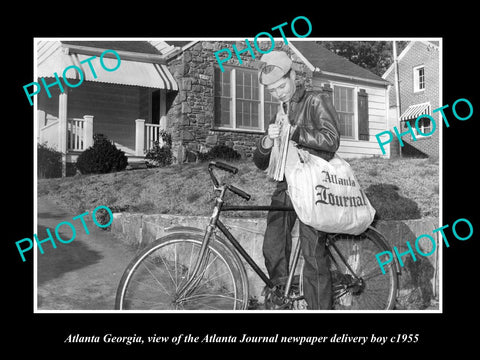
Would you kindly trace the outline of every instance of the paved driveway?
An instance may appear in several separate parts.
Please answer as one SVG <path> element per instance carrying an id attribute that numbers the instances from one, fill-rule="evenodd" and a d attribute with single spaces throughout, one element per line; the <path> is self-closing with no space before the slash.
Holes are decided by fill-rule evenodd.
<path id="1" fill-rule="evenodd" d="M 54 229 L 61 221 L 68 221 L 75 225 L 77 232 L 75 239 L 70 243 L 66 244 L 56 241 L 57 249 L 53 248 L 50 242 L 43 243 L 44 255 L 38 251 L 37 274 L 37 305 L 39 310 L 112 310 L 114 306 L 116 287 L 125 268 L 134 255 L 134 251 L 109 231 L 102 230 L 94 224 L 89 215 L 85 217 L 90 234 L 86 235 L 80 220 L 71 220 L 79 213 L 69 213 L 62 210 L 47 198 L 38 198 L 38 233 L 39 241 L 47 237 L 46 228 L 49 228 L 55 239 Z M 68 239 L 72 236 L 68 226 L 60 226 L 60 230 L 65 230 L 63 238 Z"/>

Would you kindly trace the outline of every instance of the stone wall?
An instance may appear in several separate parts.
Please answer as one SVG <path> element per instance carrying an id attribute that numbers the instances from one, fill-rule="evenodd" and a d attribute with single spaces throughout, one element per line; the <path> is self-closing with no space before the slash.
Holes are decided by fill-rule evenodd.
<path id="1" fill-rule="evenodd" d="M 247 131 L 228 131 L 215 129 L 214 114 L 214 69 L 219 66 L 213 52 L 226 48 L 232 51 L 232 58 L 223 64 L 243 67 L 258 70 L 262 54 L 255 51 L 255 59 L 252 58 L 251 53 L 247 51 L 241 55 L 242 64 L 240 64 L 232 48 L 232 44 L 236 45 L 239 52 L 246 48 L 246 43 L 242 41 L 200 41 L 169 62 L 168 67 L 179 85 L 179 90 L 167 113 L 167 130 L 172 133 L 173 151 L 178 162 L 186 161 L 191 153 L 204 152 L 216 145 L 223 144 L 232 147 L 244 157 L 250 157 L 256 145 L 256 141 L 263 135 L 259 132 Z M 312 88 L 311 82 L 312 74 L 298 57 L 282 42 L 276 41 L 274 50 L 282 50 L 288 52 L 293 59 L 298 81 L 304 83 L 307 88 Z M 270 42 L 260 43 L 261 49 L 265 51 L 270 47 Z"/>
<path id="2" fill-rule="evenodd" d="M 436 302 L 439 296 L 439 261 L 438 250 L 442 245 L 442 241 L 438 239 L 438 233 L 433 235 L 437 242 L 437 250 L 431 256 L 423 257 L 417 254 L 415 262 L 409 254 L 401 256 L 404 263 L 399 278 L 399 289 L 397 299 L 396 310 L 411 310 L 432 309 L 431 304 Z M 115 215 L 111 230 L 126 242 L 137 247 L 143 246 L 165 235 L 168 227 L 179 226 L 188 226 L 204 230 L 209 218 L 203 217 L 154 214 L 150 215 L 140 214 L 120 213 Z M 439 227 L 437 219 L 430 219 L 395 221 L 378 221 L 375 227 L 384 235 L 391 246 L 397 246 L 399 254 L 408 251 L 406 243 L 407 239 L 415 249 L 415 239 L 422 234 L 432 234 L 432 230 Z M 266 219 L 228 218 L 224 222 L 229 230 L 265 273 L 264 259 L 262 252 L 263 236 L 266 226 Z M 262 281 L 245 261 L 250 288 L 250 297 L 255 298 L 262 304 L 263 300 L 261 292 L 264 286 Z M 429 253 L 432 248 L 431 242 L 423 238 L 419 242 L 419 246 L 423 253 Z M 298 226 L 296 225 L 292 233 L 294 245 L 298 239 Z"/>

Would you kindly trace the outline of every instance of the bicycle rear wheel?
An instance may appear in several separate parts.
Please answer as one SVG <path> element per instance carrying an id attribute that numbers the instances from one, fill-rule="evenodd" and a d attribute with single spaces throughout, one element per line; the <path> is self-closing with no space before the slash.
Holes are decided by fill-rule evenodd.
<path id="1" fill-rule="evenodd" d="M 369 228 L 363 234 L 356 236 L 341 234 L 335 234 L 330 239 L 329 250 L 332 257 L 331 268 L 334 297 L 334 309 L 339 310 L 389 310 L 394 308 L 398 284 L 398 275 L 393 261 L 384 268 L 385 274 L 381 270 L 375 255 L 381 252 L 391 250 L 383 237 L 373 229 Z"/>
<path id="2" fill-rule="evenodd" d="M 154 242 L 141 251 L 131 262 L 125 271 L 118 286 L 115 307 L 121 310 L 233 310 L 246 309 L 248 302 L 248 288 L 245 270 L 239 259 L 232 253 L 226 245 L 216 239 L 211 239 L 205 255 L 206 262 L 204 267 L 200 273 L 193 289 L 182 297 L 178 295 L 179 290 L 190 276 L 202 244 L 203 237 L 198 234 L 179 233 L 166 236 Z"/>

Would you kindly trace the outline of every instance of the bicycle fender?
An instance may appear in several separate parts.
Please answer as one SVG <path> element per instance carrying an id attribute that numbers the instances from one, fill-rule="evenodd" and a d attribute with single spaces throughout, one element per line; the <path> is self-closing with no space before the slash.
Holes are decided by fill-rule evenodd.
<path id="1" fill-rule="evenodd" d="M 386 240 L 385 236 L 381 233 L 375 228 L 373 226 L 369 226 L 368 229 L 373 231 L 377 236 L 379 236 L 382 241 L 384 241 L 390 248 L 390 245 L 388 241 Z M 396 256 L 393 256 L 394 260 L 394 262 L 397 274 L 402 275 L 401 269 L 400 265 Z"/>
<path id="2" fill-rule="evenodd" d="M 187 232 L 198 233 L 203 234 L 205 230 L 203 229 L 193 227 L 185 226 L 181 226 L 175 225 L 173 226 L 164 228 L 165 233 L 180 232 Z"/>
<path id="3" fill-rule="evenodd" d="M 177 233 L 185 233 L 185 232 L 199 235 L 203 236 L 205 233 L 205 229 L 198 228 L 186 226 L 181 226 L 176 225 L 164 228 L 165 234 L 166 235 Z M 241 262 L 241 259 L 237 253 L 237 252 L 233 245 L 222 237 L 215 234 L 215 239 L 228 249 L 237 260 Z"/>

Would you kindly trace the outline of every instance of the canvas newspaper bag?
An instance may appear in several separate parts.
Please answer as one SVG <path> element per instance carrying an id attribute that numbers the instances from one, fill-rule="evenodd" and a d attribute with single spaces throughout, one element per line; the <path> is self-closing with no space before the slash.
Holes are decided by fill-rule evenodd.
<path id="1" fill-rule="evenodd" d="M 288 191 L 295 210 L 300 220 L 304 223 L 324 232 L 335 233 L 343 233 L 357 235 L 365 231 L 374 219 L 375 211 L 359 184 L 349 164 L 337 155 L 332 160 L 328 161 L 296 147 L 294 142 L 290 141 L 288 149 L 285 167 L 285 175 L 288 185 Z"/>

